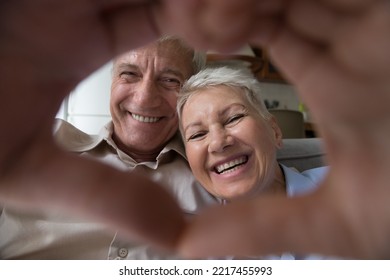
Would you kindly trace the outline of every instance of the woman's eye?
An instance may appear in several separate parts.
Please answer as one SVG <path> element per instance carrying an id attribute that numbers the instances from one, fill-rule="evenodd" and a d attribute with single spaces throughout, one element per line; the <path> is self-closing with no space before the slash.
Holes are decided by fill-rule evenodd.
<path id="1" fill-rule="evenodd" d="M 190 135 L 187 139 L 187 141 L 196 140 L 200 139 L 207 133 L 205 132 L 197 132 L 195 133 Z"/>
<path id="2" fill-rule="evenodd" d="M 238 121 L 244 117 L 244 114 L 239 114 L 235 115 L 229 118 L 226 122 L 226 124 L 229 124 L 234 123 Z"/>

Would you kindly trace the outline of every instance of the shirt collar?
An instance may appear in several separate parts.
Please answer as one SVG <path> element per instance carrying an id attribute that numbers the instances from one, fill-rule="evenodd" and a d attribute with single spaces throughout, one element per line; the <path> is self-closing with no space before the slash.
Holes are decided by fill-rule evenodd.
<path id="1" fill-rule="evenodd" d="M 185 150 L 180 133 L 181 132 L 177 132 L 167 143 L 166 145 L 161 151 L 157 157 L 157 160 L 163 156 L 165 154 L 171 151 L 174 151 L 179 154 L 184 158 L 186 159 Z M 114 126 L 111 120 L 110 122 L 105 125 L 101 130 L 99 134 L 101 138 L 99 142 L 103 140 L 107 141 L 106 142 L 117 150 L 118 148 L 112 138 L 114 127 Z"/>
<path id="2" fill-rule="evenodd" d="M 302 195 L 307 194 L 315 190 L 320 182 L 326 174 L 327 167 L 321 167 L 308 170 L 300 173 L 293 169 L 285 166 L 281 164 L 282 169 L 284 173 L 286 184 L 286 190 L 289 197 Z"/>
<path id="3" fill-rule="evenodd" d="M 183 157 L 184 159 L 188 159 L 186 157 L 184 145 L 182 139 L 180 132 L 177 132 L 170 140 L 164 148 L 160 153 L 157 158 L 158 159 L 163 155 L 171 151 L 173 151 L 177 153 Z"/>
<path id="4" fill-rule="evenodd" d="M 91 135 L 84 132 L 80 130 L 71 124 L 61 119 L 56 119 L 54 127 L 54 137 L 57 143 L 66 150 L 72 152 L 84 152 L 90 150 L 94 148 L 103 140 L 101 135 Z"/>
<path id="5" fill-rule="evenodd" d="M 125 155 L 117 146 L 112 138 L 114 127 L 112 120 L 103 126 L 97 135 L 90 135 L 81 131 L 66 121 L 60 120 L 56 120 L 56 122 L 54 130 L 56 139 L 63 148 L 69 151 L 76 152 L 86 152 L 92 150 L 100 144 L 104 142 L 113 148 L 119 153 Z M 180 133 L 178 131 L 168 142 L 159 154 L 156 159 L 158 161 L 164 160 L 169 155 L 172 150 L 186 159 L 185 150 Z"/>

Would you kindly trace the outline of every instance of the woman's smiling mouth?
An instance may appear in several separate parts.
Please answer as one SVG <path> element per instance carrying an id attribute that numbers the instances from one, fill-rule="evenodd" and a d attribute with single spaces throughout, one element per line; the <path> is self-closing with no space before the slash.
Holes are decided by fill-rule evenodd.
<path id="1" fill-rule="evenodd" d="M 248 159 L 248 156 L 242 156 L 238 158 L 222 164 L 216 165 L 214 169 L 217 174 L 224 174 L 235 171 L 236 170 L 246 163 L 247 163 Z"/>

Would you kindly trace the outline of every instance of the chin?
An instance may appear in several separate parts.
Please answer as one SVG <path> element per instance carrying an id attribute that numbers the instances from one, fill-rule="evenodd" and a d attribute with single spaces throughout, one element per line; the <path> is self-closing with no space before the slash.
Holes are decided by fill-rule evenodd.
<path id="1" fill-rule="evenodd" d="M 254 196 L 254 192 L 253 194 L 252 189 L 251 189 L 244 192 L 239 192 L 231 194 L 231 193 L 226 195 L 225 198 L 225 199 L 232 200 L 245 199 L 250 198 Z"/>

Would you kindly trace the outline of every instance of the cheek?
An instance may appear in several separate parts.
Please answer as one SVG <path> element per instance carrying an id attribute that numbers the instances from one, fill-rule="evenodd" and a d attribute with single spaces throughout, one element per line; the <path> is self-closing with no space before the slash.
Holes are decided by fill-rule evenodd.
<path id="1" fill-rule="evenodd" d="M 189 163 L 193 173 L 197 177 L 201 176 L 201 174 L 205 171 L 203 171 L 204 154 L 201 147 L 191 144 L 187 145 L 186 146 L 186 152 L 188 160 Z"/>
<path id="2" fill-rule="evenodd" d="M 256 139 L 259 141 L 253 143 L 253 147 L 257 156 L 258 160 L 263 161 L 263 163 L 268 161 L 272 159 L 276 153 L 276 148 L 275 144 L 270 137 L 266 136 L 260 136 Z"/>
<path id="3" fill-rule="evenodd" d="M 265 150 L 267 150 L 271 147 L 275 148 L 276 143 L 273 128 L 268 125 L 264 123 L 260 123 L 260 124 L 253 123 L 251 127 L 247 130 L 250 135 L 248 135 L 248 139 L 255 139 L 257 140 L 252 143 L 256 146 L 260 147 L 261 150 L 262 146 Z"/>
<path id="4" fill-rule="evenodd" d="M 124 85 L 118 84 L 113 83 L 112 88 L 111 86 L 110 105 L 113 108 L 118 106 L 127 96 L 126 93 L 129 92 L 129 88 L 128 90 Z"/>
<path id="5" fill-rule="evenodd" d="M 171 110 L 176 112 L 177 99 L 178 95 L 176 92 L 174 93 L 170 93 L 166 95 L 164 99 L 165 99 L 166 104 L 168 104 L 168 105 L 171 109 Z"/>

